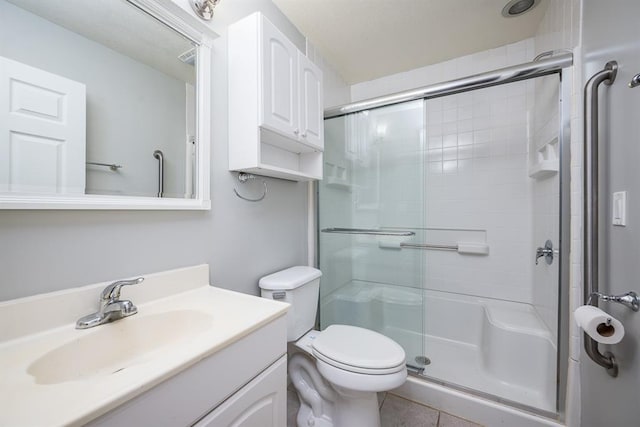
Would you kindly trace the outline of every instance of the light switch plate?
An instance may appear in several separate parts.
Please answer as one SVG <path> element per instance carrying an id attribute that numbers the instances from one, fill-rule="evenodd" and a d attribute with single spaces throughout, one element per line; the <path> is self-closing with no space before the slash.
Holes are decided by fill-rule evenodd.
<path id="1" fill-rule="evenodd" d="M 612 199 L 613 206 L 612 207 L 612 224 L 616 226 L 626 226 L 626 215 L 627 207 L 626 209 L 627 194 L 626 190 L 619 192 L 614 192 Z"/>

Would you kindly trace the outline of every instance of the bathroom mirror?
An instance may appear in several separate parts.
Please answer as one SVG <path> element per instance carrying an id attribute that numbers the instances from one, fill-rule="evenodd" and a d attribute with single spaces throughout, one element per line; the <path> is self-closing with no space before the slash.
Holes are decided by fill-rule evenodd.
<path id="1" fill-rule="evenodd" d="M 209 163 L 210 43 L 216 35 L 174 3 L 154 0 L 0 0 L 0 97 L 5 101 L 0 109 L 0 207 L 8 209 L 209 209 Z"/>

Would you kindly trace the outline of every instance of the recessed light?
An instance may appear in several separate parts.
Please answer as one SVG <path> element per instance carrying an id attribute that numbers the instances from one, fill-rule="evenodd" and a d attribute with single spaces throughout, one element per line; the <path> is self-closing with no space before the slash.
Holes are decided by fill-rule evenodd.
<path id="1" fill-rule="evenodd" d="M 502 10 L 502 15 L 505 17 L 514 17 L 519 16 L 524 13 L 534 8 L 541 0 L 510 0 L 505 6 Z"/>

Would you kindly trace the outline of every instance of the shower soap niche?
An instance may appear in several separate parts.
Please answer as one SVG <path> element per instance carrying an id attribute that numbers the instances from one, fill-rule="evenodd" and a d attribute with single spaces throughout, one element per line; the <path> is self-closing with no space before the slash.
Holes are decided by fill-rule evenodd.
<path id="1" fill-rule="evenodd" d="M 536 158 L 529 169 L 529 177 L 536 179 L 546 179 L 558 173 L 559 169 L 558 146 L 558 138 L 556 137 L 541 147 L 535 152 Z"/>
<path id="2" fill-rule="evenodd" d="M 325 186 L 335 188 L 347 191 L 351 191 L 351 185 L 348 178 L 348 172 L 346 167 L 333 163 L 325 161 Z"/>

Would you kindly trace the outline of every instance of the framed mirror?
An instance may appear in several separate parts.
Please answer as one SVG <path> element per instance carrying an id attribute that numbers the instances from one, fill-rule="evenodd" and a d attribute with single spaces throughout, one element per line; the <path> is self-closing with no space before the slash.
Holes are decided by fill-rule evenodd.
<path id="1" fill-rule="evenodd" d="M 209 180 L 211 41 L 217 36 L 194 17 L 174 4 L 150 0 L 0 0 L 0 76 L 0 165 L 0 209 L 210 209 Z"/>

